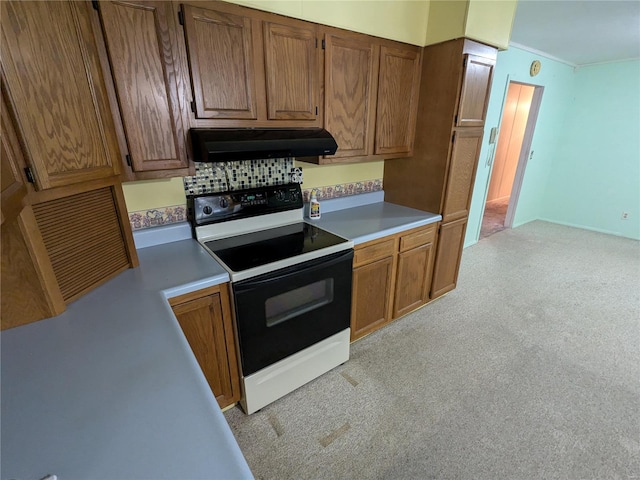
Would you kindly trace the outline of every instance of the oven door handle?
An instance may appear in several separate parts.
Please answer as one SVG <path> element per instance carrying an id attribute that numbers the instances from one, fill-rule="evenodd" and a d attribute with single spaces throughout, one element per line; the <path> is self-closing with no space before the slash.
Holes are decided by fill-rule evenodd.
<path id="1" fill-rule="evenodd" d="M 280 281 L 301 273 L 312 273 L 316 270 L 327 268 L 344 261 L 353 259 L 353 250 L 350 249 L 343 252 L 339 252 L 328 258 L 324 257 L 294 265 L 287 267 L 282 271 L 264 274 L 263 276 L 251 278 L 234 283 L 234 289 L 236 293 L 245 292 L 270 283 Z M 300 267 L 304 265 L 302 269 Z"/>

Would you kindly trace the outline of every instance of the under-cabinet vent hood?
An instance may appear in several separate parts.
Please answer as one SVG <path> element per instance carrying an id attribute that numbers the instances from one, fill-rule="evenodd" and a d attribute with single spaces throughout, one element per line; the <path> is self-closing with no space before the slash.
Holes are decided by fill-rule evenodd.
<path id="1" fill-rule="evenodd" d="M 321 128 L 261 129 L 219 129 L 195 128 L 190 131 L 195 162 L 221 162 L 231 160 L 246 160 L 255 159 L 334 155 L 337 149 L 337 143 L 329 132 Z"/>

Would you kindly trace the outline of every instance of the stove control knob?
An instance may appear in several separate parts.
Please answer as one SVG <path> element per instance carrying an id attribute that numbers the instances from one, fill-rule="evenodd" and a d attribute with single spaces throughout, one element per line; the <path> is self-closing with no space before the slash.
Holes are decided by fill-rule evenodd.
<path id="1" fill-rule="evenodd" d="M 295 190 L 292 190 L 290 193 L 290 197 L 291 201 L 296 202 L 299 200 L 299 192 Z"/>
<path id="2" fill-rule="evenodd" d="M 283 190 L 277 190 L 275 193 L 276 200 L 281 201 L 283 201 L 285 197 L 285 194 Z"/>
<path id="3" fill-rule="evenodd" d="M 203 213 L 206 215 L 210 215 L 213 211 L 212 207 L 208 205 L 207 205 L 203 207 Z"/>
<path id="4" fill-rule="evenodd" d="M 221 197 L 219 203 L 220 207 L 223 208 L 227 208 L 229 204 L 229 203 L 226 197 Z"/>

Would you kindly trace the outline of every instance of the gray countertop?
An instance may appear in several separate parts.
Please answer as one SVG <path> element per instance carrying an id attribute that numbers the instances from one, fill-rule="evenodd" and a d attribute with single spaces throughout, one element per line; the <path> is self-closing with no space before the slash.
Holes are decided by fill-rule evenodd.
<path id="1" fill-rule="evenodd" d="M 440 215 L 422 211 L 385 202 L 380 202 L 324 213 L 319 220 L 308 220 L 322 228 L 354 241 L 355 245 L 413 228 L 422 226 L 442 220 Z"/>
<path id="2" fill-rule="evenodd" d="M 65 313 L 53 318 L 1 332 L 2 414 L 1 439 L 2 479 L 38 479 L 54 473 L 60 480 L 83 479 L 174 479 L 253 478 L 244 458 L 165 298 L 228 281 L 228 274 L 193 240 L 185 240 L 139 250 L 140 267 L 128 270 L 70 305 Z"/>
<path id="3" fill-rule="evenodd" d="M 61 480 L 84 479 L 199 479 L 241 479 L 253 477 L 166 299 L 228 281 L 228 274 L 190 235 L 188 224 L 177 224 L 157 233 L 149 231 L 136 238 L 141 267 L 128 270 L 69 305 L 67 311 L 59 316 L 1 332 L 1 474 L 3 479 L 38 479 L 54 473 Z M 322 214 L 318 226 L 360 243 L 440 220 L 440 216 L 379 201 Z"/>

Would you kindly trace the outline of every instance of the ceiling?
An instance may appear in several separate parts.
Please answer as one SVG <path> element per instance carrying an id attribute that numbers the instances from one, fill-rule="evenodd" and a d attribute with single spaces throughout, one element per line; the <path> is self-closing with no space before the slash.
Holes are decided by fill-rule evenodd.
<path id="1" fill-rule="evenodd" d="M 522 47 L 575 66 L 617 61 L 640 57 L 640 0 L 519 0 L 513 26 L 510 44 L 516 47 Z"/>

